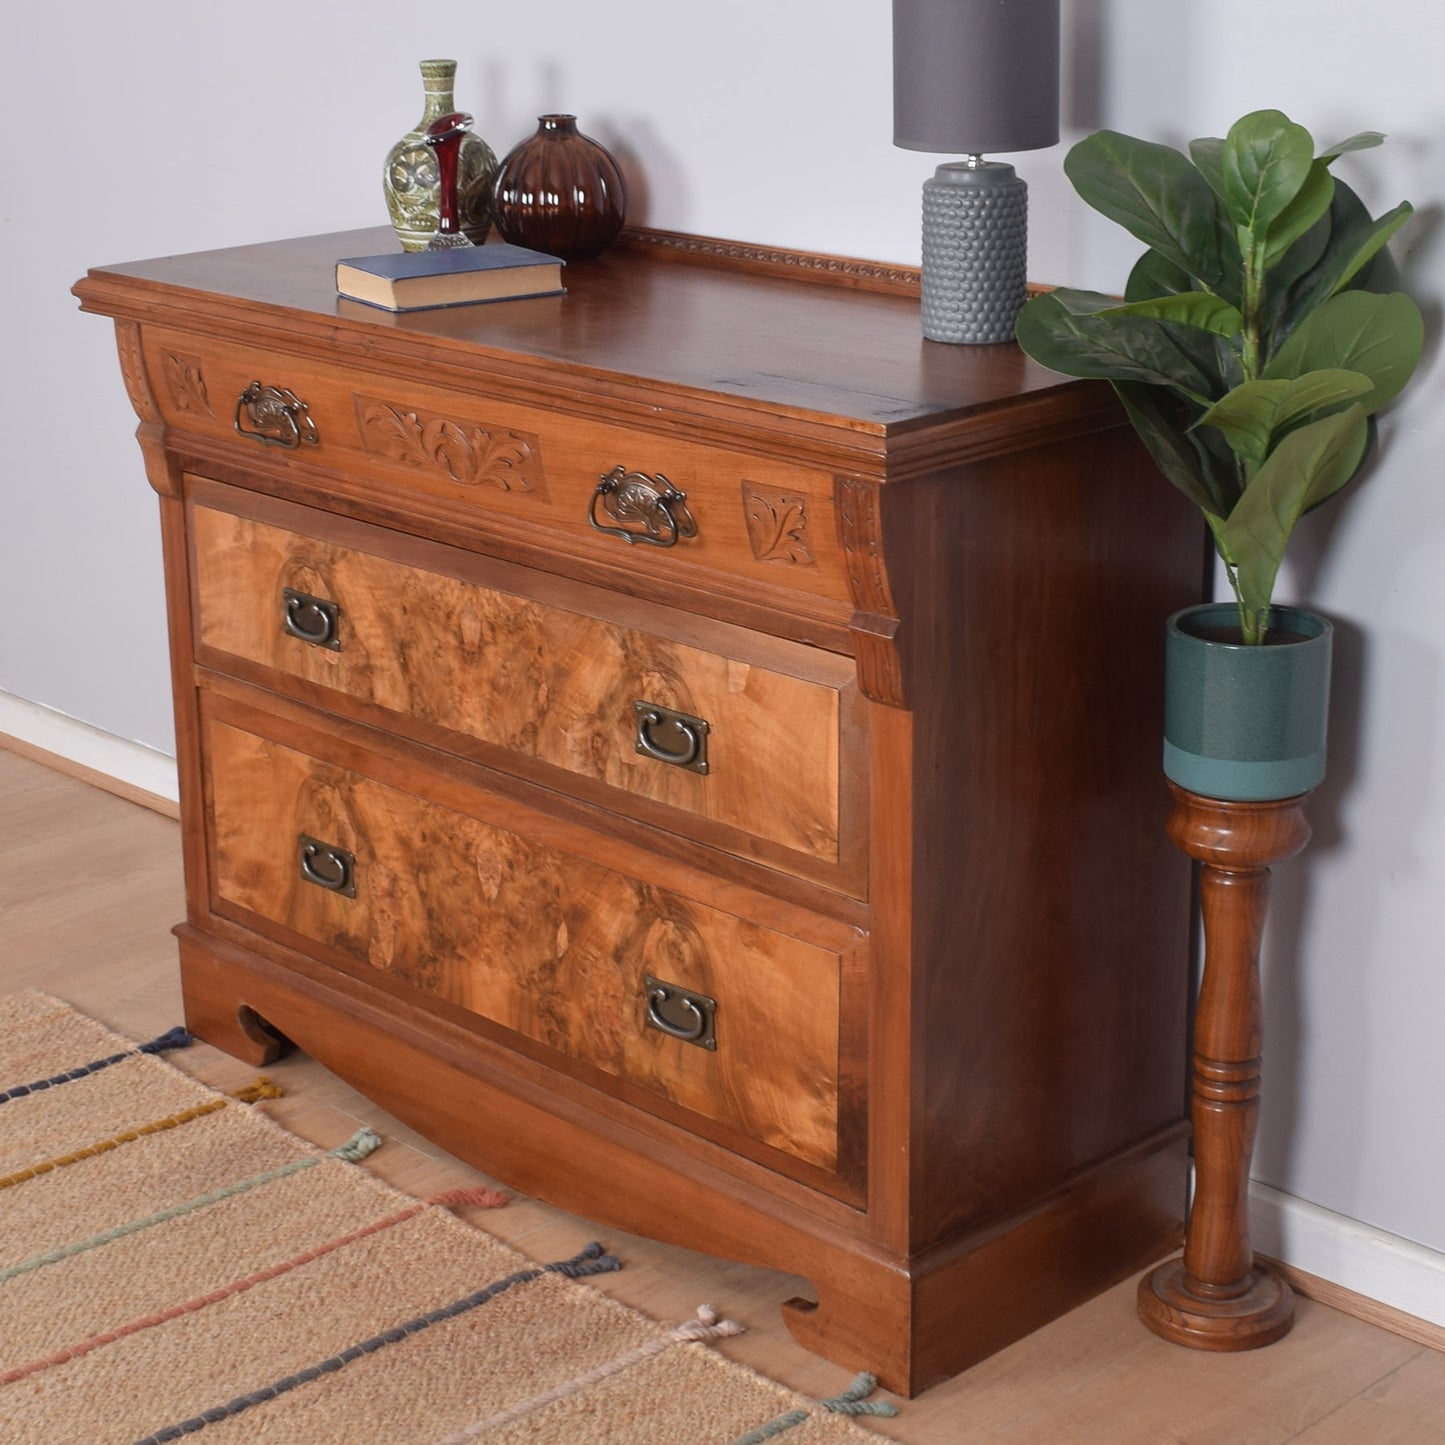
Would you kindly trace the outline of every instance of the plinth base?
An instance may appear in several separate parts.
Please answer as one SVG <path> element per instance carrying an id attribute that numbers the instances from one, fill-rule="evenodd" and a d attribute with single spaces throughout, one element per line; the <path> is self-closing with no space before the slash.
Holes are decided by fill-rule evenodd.
<path id="1" fill-rule="evenodd" d="M 1157 1266 L 1140 1280 L 1137 1299 L 1139 1317 L 1148 1328 L 1166 1340 L 1196 1349 L 1223 1352 L 1239 1352 L 1269 1345 L 1288 1333 L 1294 1321 L 1294 1296 L 1288 1285 L 1276 1275 L 1255 1264 L 1252 1286 L 1242 1295 L 1226 1300 L 1202 1298 L 1187 1290 L 1182 1257 Z"/>

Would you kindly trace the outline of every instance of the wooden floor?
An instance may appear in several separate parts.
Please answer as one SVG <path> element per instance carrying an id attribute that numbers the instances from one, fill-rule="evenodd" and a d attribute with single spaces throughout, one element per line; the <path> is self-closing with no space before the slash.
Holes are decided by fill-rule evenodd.
<path id="1" fill-rule="evenodd" d="M 1167 1345 L 1147 1333 L 1135 1319 L 1132 1282 L 1122 1285 L 965 1374 L 902 1406 L 897 1420 L 876 1422 L 883 1436 L 919 1445 L 1085 1445 L 1170 1445 L 1174 1442 L 1225 1445 L 1445 1445 L 1445 1355 L 1304 1298 L 1289 1338 L 1268 1349 L 1237 1356 L 1209 1356 Z M 0 748 L 0 993 L 39 988 L 137 1039 L 156 1034 L 181 1020 L 172 926 L 183 914 L 177 823 Z M 834 1395 L 848 1383 L 848 1373 L 796 1347 L 777 1315 L 780 1300 L 808 1289 L 799 1279 L 716 1260 L 601 1228 L 520 1196 L 486 1217 L 486 1227 L 534 1258 L 558 1258 L 597 1236 L 625 1261 L 623 1271 L 591 1282 L 659 1319 L 684 1320 L 705 1300 L 746 1325 L 747 1333 L 722 1345 L 726 1353 L 812 1396 Z M 269 1070 L 288 1093 L 267 1107 L 282 1123 L 324 1147 L 336 1146 L 364 1121 L 388 1140 L 367 1165 L 416 1195 L 482 1178 L 394 1121 L 305 1056 L 292 1055 Z M 200 1044 L 171 1058 L 209 1084 L 233 1088 L 256 1071 Z"/>

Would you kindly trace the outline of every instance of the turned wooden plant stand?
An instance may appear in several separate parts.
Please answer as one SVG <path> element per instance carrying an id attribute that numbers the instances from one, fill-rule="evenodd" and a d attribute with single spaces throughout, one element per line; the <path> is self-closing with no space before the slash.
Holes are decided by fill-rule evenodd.
<path id="1" fill-rule="evenodd" d="M 1205 962 L 1194 1032 L 1192 1101 L 1196 1185 L 1183 1256 L 1158 1266 L 1140 1281 L 1137 1304 L 1142 1322 L 1163 1338 L 1201 1350 L 1240 1351 L 1264 1346 L 1286 1335 L 1293 1323 L 1295 1300 L 1286 1282 L 1255 1261 L 1247 1230 L 1247 1189 L 1259 1107 L 1261 1052 L 1261 1008 L 1258 961 L 1273 865 L 1299 853 L 1311 835 L 1302 809 L 1308 794 L 1276 801 L 1230 802 L 1194 794 L 1170 782 L 1175 801 L 1168 828 L 1173 843 L 1201 864 L 1200 889 L 1205 941 Z"/>

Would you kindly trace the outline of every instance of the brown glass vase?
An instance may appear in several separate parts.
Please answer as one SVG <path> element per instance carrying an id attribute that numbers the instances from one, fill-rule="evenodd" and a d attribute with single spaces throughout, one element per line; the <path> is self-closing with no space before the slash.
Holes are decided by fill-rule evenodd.
<path id="1" fill-rule="evenodd" d="M 498 170 L 493 193 L 493 214 L 497 230 L 506 241 L 576 262 L 594 257 L 612 243 L 623 224 L 626 202 L 626 187 L 616 161 L 602 145 L 577 131 L 575 115 L 555 114 L 540 116 L 537 132 L 507 153 Z"/>

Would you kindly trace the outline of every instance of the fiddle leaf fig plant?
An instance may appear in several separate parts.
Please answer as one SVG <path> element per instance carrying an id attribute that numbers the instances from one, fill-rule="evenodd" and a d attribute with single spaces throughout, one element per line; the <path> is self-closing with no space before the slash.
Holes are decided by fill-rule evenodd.
<path id="1" fill-rule="evenodd" d="M 1367 131 L 1317 153 L 1310 133 L 1277 110 L 1260 110 L 1238 120 L 1226 137 L 1194 140 L 1188 153 L 1105 130 L 1072 147 L 1064 170 L 1083 199 L 1147 247 L 1129 277 L 1123 298 L 1061 288 L 1028 301 L 1018 318 L 1017 341 L 1034 360 L 1068 375 L 1109 379 L 1162 474 L 1202 510 L 1236 597 L 1244 642 L 1265 641 L 1276 575 L 1298 519 L 1340 491 L 1361 468 L 1373 437 L 1373 415 L 1401 392 L 1418 362 L 1423 344 L 1423 317 L 1408 295 L 1371 290 L 1373 263 L 1413 210 L 1407 201 L 1377 219 L 1329 168 L 1340 155 L 1378 145 L 1384 137 Z"/>

